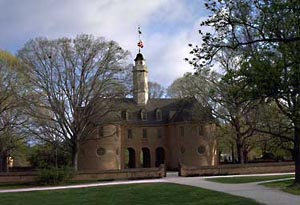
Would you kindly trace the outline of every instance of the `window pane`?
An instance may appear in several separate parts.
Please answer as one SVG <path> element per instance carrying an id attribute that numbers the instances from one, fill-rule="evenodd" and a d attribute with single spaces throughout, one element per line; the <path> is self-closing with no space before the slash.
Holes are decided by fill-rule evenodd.
<path id="1" fill-rule="evenodd" d="M 147 129 L 145 128 L 143 128 L 143 138 L 147 138 Z"/>
<path id="2" fill-rule="evenodd" d="M 184 127 L 182 125 L 180 128 L 180 136 L 182 136 L 183 138 L 184 134 Z"/>
<path id="3" fill-rule="evenodd" d="M 147 121 L 147 112 L 144 110 L 142 110 L 141 113 L 141 120 L 145 121 L 146 119 Z"/>
<path id="4" fill-rule="evenodd" d="M 156 112 L 156 119 L 157 121 L 161 121 L 162 119 L 162 111 L 158 109 Z"/>
<path id="5" fill-rule="evenodd" d="M 200 125 L 198 128 L 198 135 L 203 135 L 203 127 Z"/>
<path id="6" fill-rule="evenodd" d="M 103 128 L 101 125 L 98 130 L 98 133 L 100 137 L 104 136 L 104 135 L 103 131 L 104 133 Z"/>
<path id="7" fill-rule="evenodd" d="M 129 129 L 127 131 L 127 136 L 130 140 L 132 137 L 132 131 L 133 130 Z"/>
<path id="8" fill-rule="evenodd" d="M 157 130 L 157 134 L 158 138 L 162 138 L 162 128 L 158 128 Z"/>

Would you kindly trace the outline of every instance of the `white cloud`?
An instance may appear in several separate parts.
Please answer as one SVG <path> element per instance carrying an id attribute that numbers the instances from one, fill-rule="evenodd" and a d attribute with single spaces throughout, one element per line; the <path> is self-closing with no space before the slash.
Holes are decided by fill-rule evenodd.
<path id="1" fill-rule="evenodd" d="M 170 35 L 170 36 L 159 33 L 150 36 L 149 39 L 144 39 L 147 41 L 145 50 L 146 58 L 151 60 L 146 62 L 149 66 L 150 74 L 150 80 L 158 82 L 164 85 L 164 86 L 168 86 L 176 79 L 183 76 L 184 73 L 188 72 L 192 72 L 196 71 L 183 59 L 194 57 L 189 54 L 191 48 L 187 45 L 191 43 L 200 45 L 201 41 L 201 37 L 198 32 L 200 28 L 200 24 L 205 18 L 202 17 L 196 20 L 191 26 L 181 30 L 180 32 L 175 35 Z M 147 51 L 148 47 L 147 43 L 152 48 Z M 203 28 L 205 33 L 209 28 Z"/>
<path id="2" fill-rule="evenodd" d="M 151 47 L 149 51 L 146 44 L 145 53 L 145 57 L 147 60 L 147 64 L 149 68 L 149 72 L 150 80 L 158 82 L 166 86 L 172 83 L 176 78 L 180 77 L 184 73 L 193 70 L 184 60 L 184 59 L 189 51 L 187 33 L 183 32 L 174 36 L 165 36 L 161 34 L 156 34 L 152 36 L 146 41 Z"/>
<path id="3" fill-rule="evenodd" d="M 140 22 L 147 21 L 147 17 L 168 2 L 165 0 L 153 0 L 149 1 L 131 0 L 64 0 L 25 0 L 21 1 L 15 0 L 6 0 L 2 2 L 0 10 L 1 37 L 0 46 L 8 44 L 6 38 L 22 38 L 23 36 L 34 37 L 42 35 L 51 37 L 66 36 L 74 35 L 80 33 L 92 33 L 96 35 L 103 35 L 108 37 L 113 36 L 121 36 L 131 31 L 130 28 L 135 27 Z"/>
<path id="4" fill-rule="evenodd" d="M 40 36 L 45 36 L 51 38 L 55 38 L 64 36 L 71 37 L 84 33 L 102 36 L 109 40 L 114 40 L 120 43 L 123 48 L 130 50 L 134 58 L 137 51 L 137 25 L 141 24 L 143 32 L 143 38 L 145 45 L 143 52 L 147 60 L 150 72 L 150 79 L 158 82 L 166 86 L 187 71 L 192 71 L 191 67 L 182 60 L 188 55 L 189 49 L 187 45 L 195 40 L 197 35 L 195 29 L 196 21 L 198 26 L 198 21 L 190 9 L 192 0 L 153 0 L 149 1 L 141 0 L 21 0 L 0 0 L 0 48 L 9 50 L 13 52 L 21 48 L 24 43 L 28 40 Z"/>

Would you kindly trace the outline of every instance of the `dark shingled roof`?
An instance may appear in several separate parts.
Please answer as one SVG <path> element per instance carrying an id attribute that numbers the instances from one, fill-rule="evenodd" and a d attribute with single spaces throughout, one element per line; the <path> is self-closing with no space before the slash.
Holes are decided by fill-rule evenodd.
<path id="1" fill-rule="evenodd" d="M 191 98 L 179 99 L 149 99 L 146 105 L 137 105 L 132 98 L 126 98 L 122 99 L 118 99 L 116 104 L 119 111 L 119 119 L 112 120 L 118 122 L 122 121 L 129 124 L 164 124 L 177 122 L 192 121 L 205 121 L 212 120 L 212 118 L 210 110 L 202 106 L 195 100 Z M 143 109 L 147 114 L 147 119 L 142 121 L 141 117 L 141 113 Z M 156 113 L 159 109 L 162 114 L 161 120 L 157 120 Z M 127 114 L 127 119 L 125 118 Z"/>
<path id="2" fill-rule="evenodd" d="M 144 58 L 142 54 L 140 53 L 139 52 L 134 60 L 135 61 L 140 60 L 144 60 Z"/>

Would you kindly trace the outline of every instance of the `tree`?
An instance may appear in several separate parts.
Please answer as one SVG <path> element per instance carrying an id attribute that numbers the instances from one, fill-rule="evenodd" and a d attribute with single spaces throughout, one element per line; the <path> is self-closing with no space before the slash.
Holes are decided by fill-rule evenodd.
<path id="1" fill-rule="evenodd" d="M 148 84 L 149 93 L 149 97 L 150 99 L 159 98 L 163 97 L 165 93 L 165 88 L 160 84 L 156 82 L 153 82 L 149 81 Z"/>
<path id="2" fill-rule="evenodd" d="M 244 97 L 245 84 L 236 74 L 243 62 L 235 53 L 224 52 L 218 54 L 217 59 L 219 73 L 212 71 L 209 67 L 203 68 L 194 75 L 190 74 L 187 75 L 183 78 L 175 81 L 172 85 L 176 93 L 185 97 L 188 95 L 193 96 L 200 102 L 211 110 L 215 118 L 219 120 L 219 124 L 224 132 L 220 134 L 221 138 L 226 136 L 226 139 L 230 141 L 229 146 L 236 145 L 230 149 L 237 151 L 237 163 L 244 163 L 247 159 L 247 154 L 255 145 L 256 140 L 253 138 L 255 135 L 254 128 L 256 124 L 257 114 L 257 109 L 259 105 L 259 100 L 251 101 Z"/>
<path id="3" fill-rule="evenodd" d="M 107 41 L 102 38 L 96 38 L 86 35 L 80 35 L 73 39 L 63 38 L 52 40 L 44 38 L 38 38 L 30 41 L 25 44 L 24 48 L 19 51 L 18 55 L 22 62 L 27 65 L 27 76 L 33 89 L 33 96 L 28 102 L 31 117 L 33 121 L 31 128 L 32 132 L 46 140 L 56 142 L 67 142 L 72 156 L 72 164 L 76 172 L 77 169 L 77 160 L 80 143 L 84 142 L 89 137 L 89 133 L 100 124 L 104 123 L 105 116 L 112 112 L 114 99 L 126 96 L 126 90 L 123 85 L 124 69 L 127 65 L 127 61 L 128 52 L 123 50 L 115 41 Z M 97 116 L 97 124 L 93 121 Z"/>
<path id="4" fill-rule="evenodd" d="M 189 72 L 185 73 L 183 77 L 177 79 L 169 86 L 167 90 L 167 94 L 169 97 L 176 98 L 180 98 L 193 97 L 195 98 L 204 105 L 208 105 L 209 103 L 209 107 L 210 107 L 214 106 L 211 104 L 210 98 L 212 98 L 212 93 L 211 92 L 214 88 L 216 85 L 215 83 L 220 79 L 220 75 L 207 69 L 195 74 Z"/>
<path id="5" fill-rule="evenodd" d="M 183 98 L 193 96 L 195 89 L 191 89 L 193 83 L 191 83 L 193 79 L 192 80 L 193 76 L 192 73 L 185 73 L 183 77 L 178 78 L 168 87 L 167 92 L 168 96 L 172 98 Z"/>
<path id="6" fill-rule="evenodd" d="M 280 111 L 278 107 L 274 101 L 273 101 L 262 104 L 260 108 L 257 126 L 255 127 L 255 131 L 264 135 L 265 136 L 261 141 L 261 148 L 263 152 L 268 152 L 281 154 L 281 158 L 290 157 L 294 157 L 293 154 L 294 141 L 293 134 L 293 125 L 290 119 Z"/>
<path id="7" fill-rule="evenodd" d="M 32 167 L 37 168 L 48 168 L 52 167 L 59 168 L 65 167 L 70 164 L 69 163 L 70 153 L 66 151 L 63 147 L 66 146 L 65 143 L 59 143 L 57 148 L 55 145 L 54 147 L 52 143 L 43 142 L 45 143 L 40 144 L 36 144 L 30 148 L 29 159 L 29 161 Z"/>
<path id="8" fill-rule="evenodd" d="M 26 117 L 25 117 L 22 112 L 24 105 L 20 99 L 25 96 L 24 95 L 21 85 L 22 78 L 20 78 L 20 71 L 21 67 L 20 63 L 16 57 L 7 52 L 0 50 L 0 171 L 8 171 L 7 163 L 8 157 L 12 156 L 12 153 L 20 144 L 24 142 L 23 139 L 27 136 L 21 130 L 23 124 L 27 121 Z"/>
<path id="9" fill-rule="evenodd" d="M 220 104 L 222 111 L 219 115 L 224 120 L 231 125 L 234 135 L 233 137 L 236 144 L 237 155 L 237 159 L 238 163 L 243 163 L 247 161 L 247 156 L 250 150 L 254 148 L 256 144 L 257 138 L 254 127 L 256 127 L 260 108 L 261 100 L 249 100 L 247 96 L 247 84 L 237 75 L 240 68 L 244 61 L 241 57 L 234 52 L 223 52 L 218 54 L 217 58 L 220 68 L 225 73 L 219 82 L 216 91 L 217 93 L 213 100 Z"/>
<path id="10" fill-rule="evenodd" d="M 203 43 L 199 46 L 193 47 L 192 53 L 196 56 L 190 62 L 199 69 L 206 65 L 211 64 L 215 59 L 216 54 L 227 49 L 236 49 L 241 57 L 246 60 L 237 74 L 241 77 L 247 85 L 249 97 L 253 99 L 262 98 L 273 98 L 281 112 L 289 118 L 293 124 L 294 136 L 295 183 L 300 183 L 300 95 L 300 60 L 299 62 L 300 31 L 299 22 L 300 18 L 299 5 L 298 1 L 293 1 L 285 0 L 281 1 L 273 0 L 238 0 L 234 1 L 228 0 L 208 0 L 205 5 L 213 14 L 201 24 L 212 28 L 212 32 L 207 33 L 202 37 Z"/>

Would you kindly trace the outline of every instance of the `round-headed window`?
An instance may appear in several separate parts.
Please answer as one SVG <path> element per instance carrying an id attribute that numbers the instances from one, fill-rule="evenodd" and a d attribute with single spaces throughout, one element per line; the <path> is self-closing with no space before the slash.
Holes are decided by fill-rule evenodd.
<path id="1" fill-rule="evenodd" d="M 162 119 L 162 111 L 159 109 L 157 109 L 156 112 L 156 119 L 157 121 L 161 121 Z"/>
<path id="2" fill-rule="evenodd" d="M 99 147 L 96 151 L 97 155 L 99 156 L 103 156 L 106 152 L 106 151 L 103 147 Z"/>
<path id="3" fill-rule="evenodd" d="M 205 146 L 199 146 L 197 150 L 199 154 L 204 154 L 206 150 Z"/>
<path id="4" fill-rule="evenodd" d="M 140 114 L 141 120 L 146 121 L 147 119 L 147 113 L 143 108 L 140 112 Z"/>
<path id="5" fill-rule="evenodd" d="M 123 110 L 121 113 L 121 118 L 124 120 L 128 120 L 128 114 L 127 110 Z"/>

